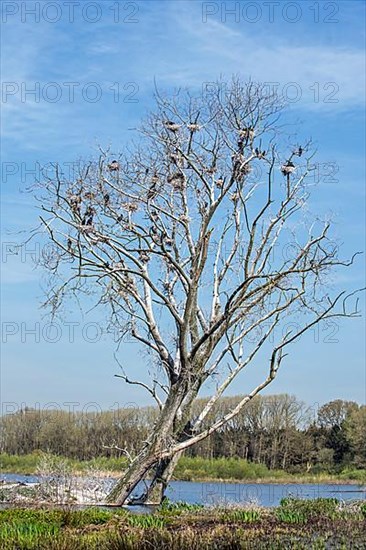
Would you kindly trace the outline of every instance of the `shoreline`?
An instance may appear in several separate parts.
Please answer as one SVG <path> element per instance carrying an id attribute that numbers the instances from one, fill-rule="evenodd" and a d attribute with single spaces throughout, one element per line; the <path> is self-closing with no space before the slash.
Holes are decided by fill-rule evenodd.
<path id="1" fill-rule="evenodd" d="M 254 479 L 250 478 L 244 479 L 207 477 L 207 476 L 188 479 L 173 477 L 172 481 L 177 482 L 208 483 L 252 484 L 285 485 L 303 485 L 314 484 L 335 485 L 366 486 L 366 481 L 350 479 L 342 479 L 330 477 L 315 477 L 310 476 L 305 478 L 300 477 L 288 478 L 290 477 L 276 478 L 272 477 L 268 478 L 259 478 Z M 118 473 L 114 471 L 102 470 L 98 472 L 98 477 L 114 479 L 118 479 L 124 472 Z M 37 472 L 27 473 L 20 473 L 11 469 L 0 469 L 0 475 L 12 474 L 27 477 L 37 476 Z M 88 477 L 88 473 L 82 470 L 74 470 L 72 473 L 75 477 L 82 478 Z"/>

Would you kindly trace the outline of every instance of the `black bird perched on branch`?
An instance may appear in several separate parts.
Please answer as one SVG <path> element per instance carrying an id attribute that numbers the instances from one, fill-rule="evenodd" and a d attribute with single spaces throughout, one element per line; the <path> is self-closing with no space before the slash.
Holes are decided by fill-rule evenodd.
<path id="1" fill-rule="evenodd" d="M 82 225 L 92 225 L 93 221 L 93 217 L 95 213 L 95 209 L 92 207 L 88 206 L 84 214 L 82 221 Z"/>
<path id="2" fill-rule="evenodd" d="M 149 200 L 154 199 L 157 193 L 155 187 L 151 186 L 147 192 L 147 199 Z"/>
<path id="3" fill-rule="evenodd" d="M 120 166 L 117 160 L 114 160 L 109 164 L 107 166 L 110 172 L 111 171 L 118 171 L 120 167 Z"/>
<path id="4" fill-rule="evenodd" d="M 289 160 L 281 167 L 281 171 L 283 175 L 288 175 L 294 172 L 295 170 L 295 165 Z"/>
<path id="5" fill-rule="evenodd" d="M 164 126 L 169 130 L 175 133 L 176 132 L 179 130 L 180 126 L 179 124 L 175 123 L 175 122 L 170 120 L 166 120 L 165 122 L 164 120 Z"/>
<path id="6" fill-rule="evenodd" d="M 254 152 L 257 157 L 257 158 L 262 159 L 265 157 L 266 153 L 266 151 L 265 150 L 261 151 L 258 147 L 256 147 Z"/>

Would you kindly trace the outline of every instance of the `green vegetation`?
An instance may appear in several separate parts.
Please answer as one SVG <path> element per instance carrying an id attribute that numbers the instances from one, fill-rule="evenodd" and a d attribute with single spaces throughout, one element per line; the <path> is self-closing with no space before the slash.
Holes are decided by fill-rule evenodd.
<path id="1" fill-rule="evenodd" d="M 254 480 L 260 478 L 264 478 L 280 476 L 284 472 L 269 471 L 267 467 L 263 464 L 250 463 L 244 459 L 228 458 L 207 459 L 199 457 L 182 457 L 177 466 L 175 472 L 175 477 L 182 480 L 216 479 L 229 480 L 227 479 L 246 480 Z"/>
<path id="2" fill-rule="evenodd" d="M 217 432 L 186 451 L 175 469 L 173 479 L 188 481 L 224 481 L 276 483 L 366 483 L 366 407 L 353 402 L 338 400 L 327 403 L 314 412 L 293 396 L 284 395 L 258 396 L 249 403 L 238 416 Z M 71 491 L 66 485 L 73 475 L 85 476 L 84 480 L 97 479 L 105 475 L 119 477 L 128 464 L 125 454 L 117 447 L 106 447 L 105 442 L 121 442 L 133 457 L 138 452 L 142 441 L 146 440 L 159 411 L 151 407 L 91 413 L 26 409 L 0 417 L 0 469 L 1 473 L 38 474 L 53 480 L 48 486 L 44 486 L 41 501 L 52 501 L 58 490 L 57 480 L 64 479 L 65 497 Z M 206 420 L 206 427 L 216 419 L 228 413 L 237 403 L 241 396 L 221 398 L 218 402 L 216 408 Z M 197 416 L 207 400 L 198 398 L 193 406 L 192 416 Z M 16 491 L 22 497 L 32 497 L 33 488 L 23 487 Z M 0 488 L 0 501 L 14 501 L 13 495 Z M 301 517 L 294 515 L 294 523 L 301 523 Z"/>
<path id="3" fill-rule="evenodd" d="M 161 517 L 154 515 L 130 515 L 128 518 L 128 524 L 133 527 L 143 528 L 144 529 L 153 528 L 157 529 L 162 528 L 168 523 L 166 517 Z"/>
<path id="4" fill-rule="evenodd" d="M 334 498 L 319 498 L 310 501 L 292 498 L 285 498 L 281 500 L 280 506 L 276 511 L 276 516 L 278 520 L 287 523 L 306 523 L 310 519 L 318 516 L 333 519 L 335 519 L 341 515 L 337 512 L 338 500 Z"/>
<path id="5" fill-rule="evenodd" d="M 188 480 L 219 479 L 282 481 L 344 481 L 365 482 L 366 456 L 366 407 L 339 399 L 325 404 L 316 411 L 312 410 L 294 396 L 282 395 L 258 396 L 249 403 L 238 416 L 217 432 L 186 451 L 175 472 L 175 478 Z M 132 456 L 139 450 L 142 441 L 146 440 L 157 417 L 158 411 L 154 406 L 94 413 L 25 409 L 0 417 L 0 429 L 2 436 L 0 443 L 1 468 L 3 472 L 34 473 L 38 462 L 38 455 L 41 451 L 66 458 L 68 467 L 74 471 L 85 472 L 93 469 L 119 473 L 127 463 L 125 455 L 117 448 L 107 448 L 105 442 L 121 442 Z M 220 398 L 213 413 L 206 418 L 204 427 L 211 425 L 214 420 L 228 413 L 238 402 L 241 396 Z M 192 417 L 198 416 L 208 399 L 197 399 L 193 406 Z"/>
<path id="6" fill-rule="evenodd" d="M 90 508 L 85 510 L 61 509 L 14 509 L 0 510 L 0 547 L 4 550 L 143 550 L 150 549 L 175 550 L 248 549 L 279 550 L 283 548 L 321 550 L 328 548 L 365 548 L 364 522 L 366 515 L 366 501 L 344 505 L 333 499 L 304 500 L 288 498 L 282 500 L 280 506 L 274 509 L 266 509 L 254 507 L 209 508 L 181 503 L 173 504 L 167 501 L 153 514 L 135 515 L 123 509 L 109 509 Z"/>
<path id="7" fill-rule="evenodd" d="M 183 456 L 179 461 L 174 473 L 175 479 L 190 481 L 230 480 L 256 482 L 261 481 L 279 483 L 284 482 L 288 483 L 305 482 L 311 483 L 342 482 L 357 482 L 362 483 L 366 482 L 366 469 L 355 470 L 348 467 L 343 471 L 336 473 L 323 472 L 319 471 L 313 474 L 309 474 L 301 472 L 291 473 L 281 470 L 271 470 L 264 464 L 257 464 L 244 459 L 234 458 L 228 458 L 206 459 L 199 457 L 187 457 Z"/>
<path id="8" fill-rule="evenodd" d="M 228 481 L 290 483 L 302 482 L 307 483 L 343 483 L 347 482 L 366 483 L 366 469 L 355 470 L 348 467 L 337 473 L 318 472 L 313 474 L 297 473 L 292 474 L 282 470 L 270 470 L 263 464 L 250 463 L 244 459 L 234 458 L 227 459 L 223 458 L 211 459 L 184 456 L 180 460 L 174 472 L 174 479 L 188 481 Z M 127 464 L 126 459 L 100 457 L 90 460 L 81 461 L 64 457 L 54 457 L 54 461 L 64 462 L 67 468 L 75 474 L 88 475 L 95 470 L 99 474 L 120 474 Z M 2 473 L 36 474 L 43 453 L 36 452 L 29 455 L 12 456 L 5 453 L 0 455 L 0 469 Z"/>
<path id="9" fill-rule="evenodd" d="M 221 521 L 225 523 L 239 523 L 243 522 L 247 523 L 251 523 L 259 521 L 261 514 L 259 510 L 255 509 L 244 509 L 242 510 L 239 509 L 226 511 L 221 515 Z"/>
<path id="10" fill-rule="evenodd" d="M 187 512 L 201 510 L 205 507 L 200 504 L 190 504 L 183 501 L 171 502 L 168 498 L 164 498 L 162 503 L 160 506 L 159 510 L 161 513 L 166 512 L 170 513 L 174 512 L 179 513 L 189 511 Z"/>
<path id="11" fill-rule="evenodd" d="M 63 461 L 68 469 L 76 473 L 86 474 L 93 470 L 108 472 L 116 472 L 120 473 L 127 465 L 127 459 L 123 457 L 119 458 L 109 457 L 97 457 L 90 460 L 81 460 L 73 459 L 63 456 L 55 456 L 55 460 Z M 35 451 L 37 452 L 25 455 L 16 455 L 0 454 L 0 471 L 3 473 L 16 473 L 26 475 L 36 474 L 40 460 L 44 453 Z"/>

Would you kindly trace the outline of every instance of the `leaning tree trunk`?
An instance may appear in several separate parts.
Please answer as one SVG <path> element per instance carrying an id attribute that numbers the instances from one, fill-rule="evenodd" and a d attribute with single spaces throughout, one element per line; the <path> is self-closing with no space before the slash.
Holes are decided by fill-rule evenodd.
<path id="1" fill-rule="evenodd" d="M 182 453 L 180 452 L 169 458 L 159 460 L 152 470 L 152 478 L 143 493 L 137 497 L 129 500 L 129 504 L 133 504 L 160 505 L 162 502 L 168 485 L 173 476 L 174 470 Z"/>
<path id="2" fill-rule="evenodd" d="M 106 498 L 106 502 L 121 505 L 125 504 L 132 492 L 138 484 L 139 482 L 143 480 L 146 474 L 158 461 L 158 454 L 143 450 L 135 459 L 134 461 L 121 478 L 116 483 Z"/>
<path id="3" fill-rule="evenodd" d="M 181 414 L 181 405 L 186 393 L 186 388 L 182 385 L 177 385 L 171 392 L 160 417 L 147 444 L 141 451 L 134 460 L 123 476 L 118 480 L 106 498 L 107 502 L 121 505 L 125 503 L 139 482 L 143 481 L 149 471 L 155 467 L 155 473 L 152 478 L 154 482 L 151 491 L 160 484 L 163 486 L 164 480 L 164 475 L 171 476 L 170 468 L 174 469 L 175 463 L 170 467 L 170 457 L 165 461 L 161 461 L 161 453 L 166 447 L 168 443 L 174 441 L 177 427 L 176 419 L 178 415 L 178 410 Z M 132 503 L 139 499 L 132 498 Z"/>
<path id="4" fill-rule="evenodd" d="M 191 435 L 191 425 L 188 418 L 193 400 L 199 390 L 199 383 L 187 393 L 187 388 L 183 385 L 176 386 L 169 396 L 161 416 L 148 443 L 137 456 L 125 473 L 116 483 L 106 498 L 106 502 L 122 505 L 128 502 L 132 504 L 152 503 L 157 504 L 161 503 L 167 486 L 170 480 L 181 453 L 177 453 L 162 459 L 161 454 L 168 444 L 173 442 L 182 441 Z M 150 484 L 140 497 L 129 497 L 140 481 L 144 481 L 146 476 L 152 471 L 152 479 Z M 184 410 L 181 409 L 184 400 Z"/>

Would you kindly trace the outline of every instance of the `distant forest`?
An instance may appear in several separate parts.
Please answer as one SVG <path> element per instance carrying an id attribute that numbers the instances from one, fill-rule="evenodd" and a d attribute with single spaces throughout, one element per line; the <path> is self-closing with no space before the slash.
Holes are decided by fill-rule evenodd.
<path id="1" fill-rule="evenodd" d="M 264 464 L 270 469 L 282 469 L 292 473 L 325 471 L 336 472 L 347 466 L 354 468 L 366 468 L 366 406 L 338 399 L 325 404 L 315 410 L 308 407 L 294 396 L 281 394 L 269 396 L 257 396 L 245 407 L 241 413 L 219 431 L 187 451 L 186 456 L 206 458 L 239 457 L 254 463 Z M 132 455 L 137 452 L 142 443 L 146 439 L 157 416 L 157 410 L 153 407 L 119 409 L 114 411 L 84 413 L 55 410 L 44 411 L 28 408 L 0 417 L 0 452 L 15 455 L 24 455 L 38 450 L 81 460 L 88 460 L 94 457 L 119 457 L 124 455 L 118 447 L 126 448 Z M 240 396 L 222 398 L 211 415 L 206 421 L 207 426 L 235 405 L 240 400 Z M 194 409 L 198 414 L 206 400 L 201 398 L 194 403 Z"/>

